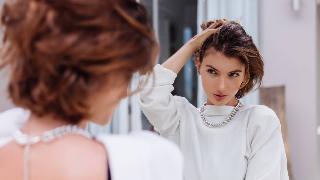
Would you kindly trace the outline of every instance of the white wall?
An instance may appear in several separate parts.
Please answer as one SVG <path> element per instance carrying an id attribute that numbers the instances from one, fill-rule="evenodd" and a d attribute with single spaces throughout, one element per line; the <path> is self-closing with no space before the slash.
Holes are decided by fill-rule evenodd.
<path id="1" fill-rule="evenodd" d="M 4 110 L 8 109 L 13 106 L 12 105 L 10 102 L 9 97 L 8 99 L 7 88 L 8 75 L 7 71 L 1 70 L 0 71 L 0 112 Z"/>
<path id="2" fill-rule="evenodd" d="M 315 0 L 300 0 L 301 4 L 301 8 L 298 12 L 294 12 L 292 8 L 292 0 L 260 0 L 260 45 L 265 62 L 265 68 L 266 72 L 264 80 L 264 86 L 285 85 L 286 89 L 286 118 L 288 123 L 289 143 L 291 150 L 291 156 L 293 168 L 294 180 L 316 180 L 320 179 L 319 174 L 316 128 L 317 122 L 317 73 L 316 38 L 316 4 Z"/>
<path id="3" fill-rule="evenodd" d="M 320 149 L 320 137 L 319 139 L 320 133 L 320 51 L 319 53 L 320 45 L 320 0 L 317 0 L 318 3 L 317 8 L 317 20 L 316 18 L 317 24 L 317 59 L 317 91 L 318 95 L 317 102 L 318 102 L 317 107 L 317 119 L 318 119 L 317 123 L 318 129 L 317 127 L 318 133 L 317 131 L 318 152 Z M 319 164 L 318 165 L 320 170 L 320 153 L 318 156 L 318 160 Z"/>
<path id="4" fill-rule="evenodd" d="M 0 112 L 4 110 L 8 109 L 13 106 L 11 104 L 7 94 L 7 86 L 8 76 L 8 72 L 3 70 L 0 70 Z M 2 0 L 0 0 L 0 7 L 1 7 L 4 1 Z M 2 33 L 0 30 L 0 39 L 2 39 Z M 1 49 L 1 44 L 2 42 L 0 40 L 0 47 Z"/>

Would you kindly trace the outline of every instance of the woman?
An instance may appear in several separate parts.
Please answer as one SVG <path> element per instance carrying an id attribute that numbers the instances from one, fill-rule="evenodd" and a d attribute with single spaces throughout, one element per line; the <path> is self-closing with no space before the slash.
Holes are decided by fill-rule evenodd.
<path id="1" fill-rule="evenodd" d="M 263 76 L 263 61 L 252 39 L 238 23 L 225 20 L 216 20 L 202 24 L 203 31 L 188 42 L 163 64 L 154 66 L 155 82 L 148 84 L 140 98 L 142 109 L 146 116 L 160 134 L 176 143 L 182 151 L 185 159 L 184 178 L 188 180 L 245 180 L 284 180 L 288 179 L 285 153 L 279 120 L 274 112 L 266 106 L 258 105 L 248 105 L 241 103 L 240 99 L 256 86 L 259 86 Z M 178 73 L 194 52 L 196 57 L 195 64 L 208 100 L 197 109 L 184 98 L 170 95 L 173 88 L 173 83 Z"/>
<path id="2" fill-rule="evenodd" d="M 146 180 L 153 179 L 170 180 L 182 179 L 182 167 L 181 156 L 176 146 L 150 133 L 134 133 L 128 136 L 106 136 L 102 135 L 94 137 L 86 130 L 87 122 L 102 124 L 109 123 L 112 113 L 122 98 L 126 97 L 128 86 L 135 72 L 149 73 L 152 69 L 157 53 L 157 45 L 151 28 L 147 22 L 147 17 L 145 8 L 134 0 L 18 0 L 4 4 L 1 19 L 4 29 L 4 61 L 1 66 L 7 65 L 11 72 L 9 83 L 9 93 L 13 103 L 19 107 L 0 114 L 1 127 L 5 126 L 10 128 L 0 130 L 0 179 L 13 180 L 52 180 L 68 180 L 72 179 L 83 180 L 106 180 Z"/>

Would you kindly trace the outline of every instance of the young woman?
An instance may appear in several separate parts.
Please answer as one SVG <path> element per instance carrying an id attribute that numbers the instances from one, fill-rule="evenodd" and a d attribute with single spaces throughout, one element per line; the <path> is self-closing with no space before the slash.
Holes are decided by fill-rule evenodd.
<path id="1" fill-rule="evenodd" d="M 141 94 L 141 105 L 143 111 L 156 130 L 163 136 L 175 142 L 181 149 L 185 159 L 184 178 L 188 180 L 288 180 L 287 163 L 279 120 L 274 112 L 266 106 L 258 105 L 248 105 L 241 103 L 240 99 L 256 86 L 260 85 L 263 75 L 263 62 L 258 50 L 250 37 L 245 31 L 242 26 L 235 22 L 223 20 L 206 22 L 202 26 L 203 31 L 188 42 L 163 64 L 154 66 L 155 82 L 150 82 Z M 194 52 L 196 57 L 195 64 L 208 100 L 198 108 L 189 103 L 185 98 L 171 95 L 173 84 L 177 74 Z"/>
<path id="2" fill-rule="evenodd" d="M 128 86 L 135 72 L 142 72 L 147 73 L 152 70 L 157 52 L 157 44 L 154 39 L 153 32 L 147 21 L 146 9 L 134 0 L 18 0 L 10 1 L 4 5 L 1 18 L 4 28 L 5 46 L 3 50 L 5 63 L 11 72 L 9 84 L 9 93 L 12 100 L 19 108 L 9 110 L 0 114 L 0 180 L 7 180 L 110 180 L 182 180 L 182 158 L 176 146 L 150 133 L 136 133 L 126 136 L 108 136 L 102 135 L 94 137 L 85 129 L 87 122 L 94 122 L 100 124 L 108 123 L 114 110 L 121 99 L 127 96 Z"/>

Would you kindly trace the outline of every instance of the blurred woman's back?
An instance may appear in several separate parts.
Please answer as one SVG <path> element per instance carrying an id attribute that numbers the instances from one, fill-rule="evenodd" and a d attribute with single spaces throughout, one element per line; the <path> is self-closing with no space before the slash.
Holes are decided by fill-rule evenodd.
<path id="1" fill-rule="evenodd" d="M 127 90 L 134 72 L 147 73 L 151 72 L 157 53 L 157 46 L 152 29 L 148 23 L 146 9 L 134 0 L 17 0 L 5 3 L 2 13 L 1 20 L 4 27 L 4 41 L 3 56 L 0 67 L 9 67 L 11 72 L 8 91 L 13 103 L 19 107 L 0 114 L 0 124 L 12 127 L 8 130 L 0 130 L 0 179 L 12 180 L 29 179 L 35 180 L 102 179 L 124 180 L 169 179 L 182 179 L 181 155 L 175 146 L 150 133 L 140 133 L 129 136 L 103 136 L 93 137 L 86 129 L 87 123 L 92 122 L 100 124 L 107 124 L 121 99 L 127 97 Z"/>
<path id="2" fill-rule="evenodd" d="M 35 180 L 44 180 L 42 179 L 51 180 L 67 180 L 71 179 L 84 180 L 93 179 L 100 180 L 105 180 L 107 175 L 107 160 L 105 151 L 102 145 L 97 142 L 85 139 L 86 138 L 75 136 L 68 136 L 58 141 L 55 141 L 49 144 L 37 144 L 32 147 L 31 152 L 29 156 L 31 161 L 29 171 L 30 179 Z M 20 145 L 19 145 L 14 142 L 11 142 L 0 149 L 0 157 L 1 161 L 0 166 L 0 179 L 7 180 L 22 180 L 24 171 L 23 168 L 23 150 Z"/>

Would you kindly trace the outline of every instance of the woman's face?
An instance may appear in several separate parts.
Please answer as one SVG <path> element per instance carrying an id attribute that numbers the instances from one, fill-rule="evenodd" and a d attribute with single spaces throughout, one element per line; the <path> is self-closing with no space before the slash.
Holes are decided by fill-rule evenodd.
<path id="1" fill-rule="evenodd" d="M 242 88 L 241 85 L 245 80 L 245 65 L 241 63 L 239 59 L 232 57 L 230 58 L 217 51 L 213 48 L 209 48 L 206 52 L 201 65 L 199 61 L 196 61 L 196 65 L 199 73 L 201 77 L 203 88 L 206 93 L 208 98 L 207 100 L 207 104 L 216 105 L 230 105 L 234 106 L 237 102 L 235 96 L 237 94 L 238 90 Z"/>

